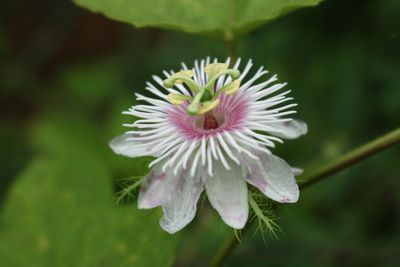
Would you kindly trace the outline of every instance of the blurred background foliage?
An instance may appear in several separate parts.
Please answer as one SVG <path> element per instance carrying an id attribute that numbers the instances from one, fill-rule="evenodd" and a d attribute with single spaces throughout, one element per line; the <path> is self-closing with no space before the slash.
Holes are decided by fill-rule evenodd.
<path id="1" fill-rule="evenodd" d="M 118 180 L 129 176 L 146 174 L 147 159 L 128 159 L 112 154 L 107 144 L 110 139 L 123 131 L 122 123 L 130 122 L 130 118 L 119 113 L 135 103 L 133 92 L 143 91 L 145 82 L 164 69 L 178 69 L 181 61 L 188 63 L 208 55 L 224 59 L 227 55 L 224 46 L 214 39 L 152 28 L 138 29 L 77 7 L 69 1 L 4 0 L 0 5 L 0 119 L 0 178 L 1 211 L 0 216 L 0 266 L 172 266 L 204 266 L 223 238 L 231 232 L 204 201 L 194 222 L 180 234 L 172 236 L 162 232 L 158 226 L 159 211 L 139 212 L 134 203 L 119 207 L 113 203 L 113 191 L 118 190 Z M 400 119 L 400 2 L 396 0 L 325 0 L 317 7 L 303 9 L 282 17 L 252 32 L 238 42 L 237 54 L 244 59 L 253 58 L 256 65 L 263 65 L 288 83 L 299 106 L 299 116 L 309 123 L 309 134 L 303 138 L 277 147 L 276 152 L 294 165 L 310 169 L 339 156 L 350 149 L 397 127 Z M 280 214 L 279 223 L 283 230 L 278 240 L 270 236 L 265 244 L 259 234 L 248 234 L 227 262 L 228 266 L 400 266 L 400 178 L 399 171 L 400 149 L 396 146 L 305 191 L 297 204 L 285 206 Z"/>

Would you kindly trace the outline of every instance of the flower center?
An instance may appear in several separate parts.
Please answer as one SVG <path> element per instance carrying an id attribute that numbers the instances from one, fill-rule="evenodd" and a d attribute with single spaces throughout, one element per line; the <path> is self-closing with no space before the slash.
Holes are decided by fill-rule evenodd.
<path id="1" fill-rule="evenodd" d="M 220 104 L 216 108 L 201 115 L 193 116 L 187 113 L 185 108 L 189 103 L 184 103 L 181 107 L 173 106 L 170 109 L 168 113 L 168 117 L 173 126 L 182 134 L 187 137 L 198 140 L 204 138 L 217 135 L 226 131 L 234 131 L 241 128 L 245 124 L 247 116 L 248 104 L 247 98 L 239 94 L 234 95 L 229 97 L 224 94 L 220 97 Z"/>
<path id="2" fill-rule="evenodd" d="M 203 127 L 206 131 L 207 130 L 217 129 L 219 126 L 218 122 L 211 112 L 207 112 L 204 116 L 204 123 Z"/>
<path id="3" fill-rule="evenodd" d="M 194 123 L 194 127 L 202 131 L 211 131 L 219 128 L 223 126 L 226 120 L 224 115 L 219 113 L 216 113 L 212 111 L 210 111 L 202 115 L 196 116 L 195 119 Z"/>

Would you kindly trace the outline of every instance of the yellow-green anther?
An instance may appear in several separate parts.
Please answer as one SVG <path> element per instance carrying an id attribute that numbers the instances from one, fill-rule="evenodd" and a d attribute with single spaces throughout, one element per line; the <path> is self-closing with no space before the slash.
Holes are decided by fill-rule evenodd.
<path id="1" fill-rule="evenodd" d="M 240 86 L 240 81 L 241 80 L 237 79 L 232 82 L 226 85 L 217 91 L 215 95 L 214 94 L 214 98 L 217 97 L 223 93 L 226 93 L 227 95 L 231 95 L 235 93 L 239 90 Z"/>
<path id="2" fill-rule="evenodd" d="M 228 64 L 222 63 L 212 63 L 208 65 L 204 68 L 204 71 L 208 74 L 208 78 L 209 80 L 211 79 L 220 72 L 224 70 L 228 69 Z"/>
<path id="3" fill-rule="evenodd" d="M 219 104 L 220 100 L 221 99 L 216 99 L 212 101 L 207 101 L 201 104 L 200 108 L 198 110 L 196 115 L 199 115 L 204 114 L 213 109 Z"/>
<path id="4" fill-rule="evenodd" d="M 167 97 L 169 102 L 174 105 L 179 105 L 183 104 L 185 100 L 189 100 L 193 99 L 189 96 L 179 94 L 171 93 L 170 95 L 169 93 Z"/>
<path id="5" fill-rule="evenodd" d="M 237 79 L 235 80 L 231 83 L 229 84 L 232 84 L 232 87 L 226 90 L 226 94 L 229 95 L 231 95 L 235 93 L 239 90 L 240 86 L 240 81 L 241 80 Z"/>
<path id="6" fill-rule="evenodd" d="M 226 69 L 216 74 L 213 78 L 209 80 L 205 86 L 206 88 L 210 89 L 214 84 L 216 80 L 220 77 L 224 75 L 230 75 L 233 80 L 235 80 L 239 78 L 240 74 L 241 73 L 237 70 L 233 69 Z"/>
<path id="7" fill-rule="evenodd" d="M 171 88 L 176 84 L 180 84 L 184 83 L 195 93 L 199 92 L 200 85 L 194 82 L 191 78 L 194 74 L 194 70 L 183 70 L 172 75 L 164 81 L 164 86 L 167 88 Z"/>
<path id="8" fill-rule="evenodd" d="M 180 77 L 185 77 L 191 79 L 193 77 L 194 73 L 194 71 L 192 70 L 184 70 L 180 71 L 172 75 L 171 77 L 178 76 L 176 77 L 182 76 Z M 177 79 L 175 81 L 176 84 L 182 84 L 183 82 L 183 80 Z"/>

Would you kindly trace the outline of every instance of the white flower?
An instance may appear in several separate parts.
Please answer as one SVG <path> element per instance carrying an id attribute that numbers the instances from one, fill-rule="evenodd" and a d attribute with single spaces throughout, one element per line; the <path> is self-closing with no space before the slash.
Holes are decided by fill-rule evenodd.
<path id="1" fill-rule="evenodd" d="M 249 211 L 247 182 L 256 187 L 269 198 L 282 203 L 296 202 L 300 194 L 293 174 L 302 170 L 292 169 L 284 160 L 272 154 L 269 149 L 275 146 L 274 142 L 282 142 L 281 138 L 293 139 L 307 133 L 307 126 L 304 122 L 286 117 L 296 112 L 290 109 L 297 104 L 287 104 L 293 99 L 287 96 L 290 91 L 280 91 L 287 83 L 274 83 L 278 80 L 276 74 L 265 81 L 255 83 L 269 72 L 260 67 L 252 78 L 245 79 L 253 64 L 249 60 L 243 70 L 239 71 L 240 59 L 229 69 L 230 58 L 224 63 L 211 62 L 207 60 L 195 61 L 193 70 L 182 64 L 182 70 L 176 73 L 164 71 L 165 80 L 157 76 L 153 76 L 156 86 L 148 82 L 146 89 L 154 95 L 152 97 L 136 94 L 137 100 L 145 102 L 134 106 L 124 113 L 139 118 L 131 124 L 124 125 L 133 129 L 113 139 L 109 144 L 115 153 L 130 157 L 151 156 L 157 158 L 148 165 L 152 168 L 141 189 L 138 202 L 139 208 L 146 209 L 162 206 L 164 213 L 160 221 L 161 228 L 173 234 L 188 224 L 195 216 L 197 203 L 204 188 L 208 199 L 227 225 L 237 229 L 243 228 L 248 218 Z"/>

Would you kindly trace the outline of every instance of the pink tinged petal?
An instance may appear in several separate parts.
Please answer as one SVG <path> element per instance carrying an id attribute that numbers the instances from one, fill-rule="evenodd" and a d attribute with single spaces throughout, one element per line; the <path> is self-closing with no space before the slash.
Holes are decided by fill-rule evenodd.
<path id="1" fill-rule="evenodd" d="M 241 167 L 228 158 L 231 169 L 227 170 L 220 161 L 214 161 L 214 176 L 207 176 L 205 182 L 205 187 L 208 199 L 213 208 L 217 210 L 223 221 L 228 225 L 236 229 L 242 229 L 247 222 L 249 209 L 248 204 L 247 187 Z"/>
<path id="2" fill-rule="evenodd" d="M 136 137 L 139 135 L 131 134 L 122 134 L 112 139 L 109 143 L 109 145 L 114 152 L 114 153 L 125 156 L 130 157 L 151 156 L 155 156 L 150 152 L 151 150 L 151 146 L 147 146 L 145 142 L 141 143 L 137 141 L 129 140 L 129 138 Z"/>
<path id="3" fill-rule="evenodd" d="M 304 170 L 300 168 L 296 167 L 291 167 L 292 171 L 294 175 L 295 176 L 299 176 L 303 174 Z"/>
<path id="4" fill-rule="evenodd" d="M 178 186 L 174 192 L 172 197 L 162 206 L 164 213 L 160 221 L 160 226 L 166 231 L 171 234 L 175 233 L 183 228 L 192 221 L 195 216 L 197 208 L 196 206 L 202 191 L 203 191 L 203 186 L 200 174 L 196 174 L 195 176 L 191 177 L 188 168 L 180 177 L 179 181 Z"/>
<path id="5" fill-rule="evenodd" d="M 256 187 L 269 198 L 281 203 L 293 203 L 298 201 L 299 195 L 299 189 L 297 184 L 291 167 L 282 159 L 276 156 L 262 153 L 256 153 L 260 160 L 255 160 L 245 155 L 242 157 L 246 172 L 246 177 L 248 182 Z"/>
<path id="6" fill-rule="evenodd" d="M 138 199 L 138 205 L 139 209 L 150 209 L 164 204 L 169 201 L 172 196 L 174 192 L 178 187 L 180 183 L 184 171 L 182 169 L 177 175 L 173 175 L 172 167 L 165 172 L 162 171 L 162 167 L 166 161 L 165 160 L 156 164 L 146 178 L 144 183 L 141 188 Z"/>
<path id="7" fill-rule="evenodd" d="M 308 126 L 307 125 L 304 121 L 298 120 L 293 120 L 284 122 L 277 123 L 273 123 L 271 126 L 276 129 L 280 131 L 279 132 L 275 132 L 271 131 L 269 131 L 275 135 L 275 136 L 287 139 L 295 139 L 303 135 L 307 134 L 308 130 Z"/>

